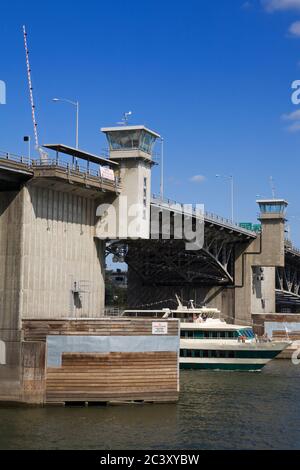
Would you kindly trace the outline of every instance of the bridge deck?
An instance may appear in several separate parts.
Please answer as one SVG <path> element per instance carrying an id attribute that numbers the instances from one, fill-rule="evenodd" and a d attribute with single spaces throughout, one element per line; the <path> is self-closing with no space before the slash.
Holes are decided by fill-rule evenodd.
<path id="1" fill-rule="evenodd" d="M 249 239 L 253 239 L 257 237 L 257 233 L 252 231 L 247 230 L 241 227 L 237 224 L 227 219 L 212 213 L 206 211 L 202 214 L 200 214 L 196 211 L 196 207 L 193 207 L 192 216 L 196 218 L 204 218 L 205 224 L 212 224 L 220 227 L 221 228 L 225 228 L 236 233 L 243 235 L 249 238 Z M 161 201 L 160 197 L 153 195 L 151 200 L 151 204 L 160 208 L 170 211 L 183 213 L 186 207 L 186 205 L 169 199 Z"/>
<path id="2" fill-rule="evenodd" d="M 54 158 L 36 159 L 31 160 L 27 157 L 17 155 L 0 151 L 0 181 L 2 190 L 16 190 L 24 182 L 30 180 L 30 183 L 36 185 L 51 186 L 51 188 L 66 191 L 72 191 L 73 194 L 81 192 L 91 197 L 98 197 L 99 192 L 107 192 L 118 193 L 120 190 L 120 181 L 116 178 L 113 180 L 102 177 L 99 168 L 87 168 L 77 163 L 72 165 L 63 159 Z"/>

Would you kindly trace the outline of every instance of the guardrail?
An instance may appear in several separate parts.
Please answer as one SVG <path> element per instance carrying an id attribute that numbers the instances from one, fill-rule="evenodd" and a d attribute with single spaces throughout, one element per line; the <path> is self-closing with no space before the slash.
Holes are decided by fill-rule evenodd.
<path id="1" fill-rule="evenodd" d="M 22 156 L 17 155 L 9 152 L 5 152 L 0 150 L 0 158 L 3 160 L 7 160 L 12 161 L 16 163 L 20 163 L 25 165 L 30 166 L 30 160 L 28 157 Z"/>
<path id="2" fill-rule="evenodd" d="M 236 223 L 226 218 L 222 217 L 210 212 L 205 211 L 203 215 L 205 220 L 206 221 L 219 224 L 238 231 L 245 234 L 257 237 L 257 233 L 243 228 Z M 178 202 L 170 199 L 166 199 L 162 200 L 159 196 L 153 194 L 151 202 L 158 205 L 162 207 L 166 207 L 168 208 L 176 206 L 180 206 L 183 210 L 187 205 Z M 194 204 L 192 207 L 192 212 L 194 216 L 200 215 L 196 211 L 196 207 Z"/>
<path id="3" fill-rule="evenodd" d="M 51 158 L 47 157 L 39 159 L 29 159 L 29 157 L 20 156 L 9 152 L 0 151 L 0 159 L 3 160 L 12 161 L 12 162 L 26 165 L 28 169 L 32 170 L 32 171 L 38 167 L 51 168 L 56 168 L 61 169 L 66 172 L 70 174 L 81 176 L 90 176 L 98 179 L 102 182 L 103 181 L 108 182 L 117 186 L 121 184 L 120 178 L 116 177 L 115 176 L 114 180 L 106 178 L 101 175 L 101 171 L 100 167 L 97 169 L 80 165 L 78 162 L 72 164 L 60 158 Z"/>
<path id="4" fill-rule="evenodd" d="M 290 240 L 286 239 L 285 240 L 285 247 L 288 251 L 292 252 L 292 253 L 297 255 L 300 256 L 300 249 L 295 247 Z"/>
<path id="5" fill-rule="evenodd" d="M 71 171 L 75 173 L 79 173 L 88 175 L 93 176 L 98 178 L 102 178 L 101 175 L 100 169 L 98 170 L 92 168 L 88 168 L 76 163 L 73 165 L 61 159 L 53 158 L 44 159 L 32 160 L 32 167 L 47 167 L 60 168 L 64 170 Z"/>

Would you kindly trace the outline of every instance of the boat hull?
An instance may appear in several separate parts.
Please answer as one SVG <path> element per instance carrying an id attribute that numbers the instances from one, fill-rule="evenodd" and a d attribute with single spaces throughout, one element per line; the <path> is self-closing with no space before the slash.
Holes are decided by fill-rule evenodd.
<path id="1" fill-rule="evenodd" d="M 193 340 L 182 340 L 181 346 L 180 369 L 187 369 L 221 370 L 244 371 L 259 371 L 269 362 L 275 358 L 290 344 L 286 342 L 279 343 L 253 344 L 236 344 L 217 346 L 216 344 L 208 343 L 205 346 Z"/>
<path id="2" fill-rule="evenodd" d="M 197 362 L 193 363 L 188 362 L 186 363 L 180 363 L 180 370 L 209 370 L 232 371 L 253 371 L 257 372 L 262 370 L 262 369 L 266 364 L 269 360 L 263 363 L 242 363 L 244 364 L 231 362 L 226 363 L 222 362 L 223 363 L 201 363 Z"/>

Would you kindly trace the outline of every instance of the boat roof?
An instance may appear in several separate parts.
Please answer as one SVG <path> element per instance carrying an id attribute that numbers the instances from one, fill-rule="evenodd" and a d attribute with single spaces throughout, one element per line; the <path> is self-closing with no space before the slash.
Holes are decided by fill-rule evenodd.
<path id="1" fill-rule="evenodd" d="M 235 331 L 249 329 L 253 330 L 251 326 L 240 325 L 236 325 L 228 324 L 228 323 L 216 320 L 215 322 L 209 322 L 209 321 L 201 323 L 181 323 L 180 327 L 182 331 L 183 330 L 203 330 L 207 331 L 208 330 L 229 331 Z"/>
<path id="2" fill-rule="evenodd" d="M 219 319 L 210 318 L 203 322 L 181 322 L 181 329 L 190 330 L 212 330 L 237 331 L 243 329 L 251 329 L 252 331 L 252 326 L 238 325 L 229 324 Z M 150 317 L 156 314 L 160 315 L 159 319 L 164 320 L 168 318 L 163 318 L 163 315 L 169 313 L 186 313 L 186 311 L 168 310 L 170 309 L 160 310 L 141 310 L 137 309 L 135 310 L 125 310 L 122 315 L 123 317 L 130 316 L 136 314 L 136 318 L 149 316 Z M 190 310 L 191 314 L 196 311 Z M 174 317 L 169 316 L 168 319 L 173 318 L 174 320 Z"/>

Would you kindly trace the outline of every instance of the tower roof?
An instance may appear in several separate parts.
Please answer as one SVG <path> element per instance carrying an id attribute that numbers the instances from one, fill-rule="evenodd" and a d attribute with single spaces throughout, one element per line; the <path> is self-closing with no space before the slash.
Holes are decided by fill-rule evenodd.
<path id="1" fill-rule="evenodd" d="M 149 129 L 143 125 L 139 125 L 135 126 L 125 126 L 109 127 L 105 127 L 101 128 L 101 131 L 105 133 L 117 132 L 124 131 L 130 131 L 143 130 L 148 133 L 157 138 L 158 138 L 162 137 L 157 133 Z"/>

